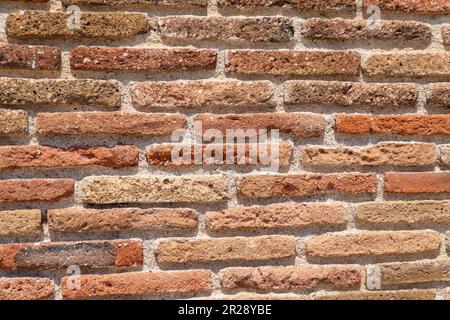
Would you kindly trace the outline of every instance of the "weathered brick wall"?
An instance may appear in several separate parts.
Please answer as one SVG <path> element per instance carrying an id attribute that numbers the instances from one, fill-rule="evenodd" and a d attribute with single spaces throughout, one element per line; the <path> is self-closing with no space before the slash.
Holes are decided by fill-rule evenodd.
<path id="1" fill-rule="evenodd" d="M 145 298 L 282 299 L 444 299 L 450 296 L 450 170 L 450 0 L 35 0 L 0 1 L 0 299 L 61 299 L 141 297 Z M 205 162 L 180 166 L 170 157 L 177 144 L 170 141 L 172 131 L 179 129 L 193 130 L 193 121 L 202 121 L 203 129 L 279 129 L 281 136 L 280 171 L 266 174 L 258 165 L 211 165 Z M 73 15 L 65 10 L 70 4 L 81 7 L 80 27 L 73 29 L 66 24 Z M 370 25 L 369 5 L 378 5 L 382 18 L 377 29 Z M 81 278 L 68 277 L 71 266 L 81 267 Z M 192 148 L 188 158 L 197 156 Z"/>

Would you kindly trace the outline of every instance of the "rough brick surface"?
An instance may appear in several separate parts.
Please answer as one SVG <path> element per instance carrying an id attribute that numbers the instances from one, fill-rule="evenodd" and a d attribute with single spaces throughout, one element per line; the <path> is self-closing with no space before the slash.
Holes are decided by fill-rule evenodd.
<path id="1" fill-rule="evenodd" d="M 88 209 L 68 208 L 66 209 L 54 209 L 48 211 L 48 223 L 50 231 L 62 233 L 102 233 L 122 231 L 138 231 L 142 230 L 161 231 L 186 230 L 194 230 L 197 226 L 197 214 L 194 210 L 188 209 L 172 209 L 166 208 L 144 209 L 134 208 L 112 209 Z"/>
<path id="2" fill-rule="evenodd" d="M 119 12 L 115 13 L 111 12 L 106 13 L 94 12 L 81 13 L 80 20 L 80 28 L 72 27 L 68 28 L 68 20 L 71 19 L 70 13 L 35 11 L 20 11 L 9 14 L 6 24 L 6 29 L 7 35 L 13 38 L 26 39 L 66 39 L 73 38 L 106 39 L 111 40 L 126 39 L 135 35 L 148 32 L 150 28 L 147 15 L 139 13 L 125 13 Z M 76 22 L 73 21 L 74 27 Z"/>
<path id="3" fill-rule="evenodd" d="M 6 147 L 0 147 L 0 171 L 5 170 L 27 168 L 69 168 L 74 167 L 97 166 L 116 168 L 130 167 L 138 165 L 138 151 L 136 147 L 132 146 L 117 146 L 113 148 L 97 147 L 99 148 L 75 148 L 65 149 L 43 146 L 8 146 Z"/>
<path id="4" fill-rule="evenodd" d="M 115 6 L 132 5 L 147 6 L 151 6 L 158 5 L 156 6 L 174 7 L 207 7 L 207 0 L 62 0 L 61 2 L 67 6 L 72 5 L 96 5 Z M 45 0 L 36 0 L 39 1 L 47 1 Z"/>
<path id="5" fill-rule="evenodd" d="M 0 109 L 0 136 L 10 135 L 23 134 L 27 133 L 28 129 L 28 121 L 27 112 L 20 110 L 12 110 Z"/>
<path id="6" fill-rule="evenodd" d="M 155 252 L 156 259 L 160 263 L 172 264 L 195 263 L 208 263 L 231 262 L 237 263 L 248 261 L 274 261 L 285 258 L 293 257 L 295 254 L 295 247 L 294 238 L 290 236 L 263 236 L 250 238 L 242 237 L 207 239 L 196 239 L 168 240 L 160 242 Z"/>
<path id="7" fill-rule="evenodd" d="M 37 119 L 37 132 L 41 135 L 96 135 L 116 135 L 139 136 L 163 136 L 170 135 L 174 130 L 186 128 L 186 118 L 179 114 L 168 115 L 162 114 L 155 114 L 112 112 L 80 112 L 78 113 L 39 113 Z"/>
<path id="8" fill-rule="evenodd" d="M 439 249 L 440 243 L 440 233 L 429 231 L 400 231 L 396 232 L 378 231 L 365 231 L 351 234 L 329 234 L 316 236 L 306 242 L 306 255 L 312 258 L 322 258 L 326 259 L 337 258 L 382 258 L 391 256 L 404 257 L 417 255 L 436 254 Z"/>
<path id="9" fill-rule="evenodd" d="M 163 38 L 170 39 L 189 39 L 203 41 L 240 41 L 263 42 L 287 42 L 293 37 L 294 33 L 293 25 L 291 20 L 287 18 L 272 17 L 252 18 L 235 18 L 213 17 L 187 17 L 178 16 L 163 18 L 158 22 L 161 32 Z"/>
<path id="10" fill-rule="evenodd" d="M 345 194 L 353 194 L 353 195 L 374 193 L 376 188 L 376 176 L 372 174 L 357 174 L 302 174 L 268 175 L 248 175 L 240 178 L 237 186 L 239 197 L 256 199 L 260 198 L 295 197 L 340 193 Z"/>
<path id="11" fill-rule="evenodd" d="M 400 173 L 390 172 L 384 174 L 385 186 L 385 191 L 389 193 L 450 193 L 450 172 L 434 173 L 435 172 L 425 173 Z"/>
<path id="12" fill-rule="evenodd" d="M 0 69 L 15 69 L 38 70 L 59 70 L 61 66 L 61 51 L 58 47 L 44 46 L 31 46 L 10 44 L 12 45 L 0 45 Z"/>
<path id="13" fill-rule="evenodd" d="M 442 165 L 449 166 L 450 166 L 450 146 L 443 146 L 441 149 L 441 161 Z"/>
<path id="14" fill-rule="evenodd" d="M 30 244 L 4 244 L 0 245 L 0 269 L 63 269 L 72 265 L 76 265 L 82 268 L 95 268 L 128 267 L 136 266 L 142 264 L 142 241 L 138 240 L 117 240 L 113 241 L 92 241 L 68 243 L 58 243 Z"/>
<path id="15" fill-rule="evenodd" d="M 430 85 L 431 91 L 429 96 L 427 100 L 427 106 L 434 107 L 441 107 L 446 108 L 450 103 L 450 84 L 448 83 L 436 83 Z"/>
<path id="16" fill-rule="evenodd" d="M 382 11 L 402 12 L 406 13 L 419 14 L 433 15 L 438 14 L 450 14 L 450 5 L 447 0 L 422 1 L 412 0 L 364 0 L 364 6 L 367 7 L 371 5 L 375 5 L 379 6 Z"/>
<path id="17" fill-rule="evenodd" d="M 83 182 L 83 198 L 86 203 L 99 204 L 128 203 L 159 203 L 182 202 L 220 202 L 228 199 L 227 188 L 226 182 L 223 176 L 217 175 L 210 176 L 194 176 L 176 177 L 168 178 L 163 176 L 159 177 L 109 177 L 105 176 L 101 177 L 92 177 L 86 178 Z"/>
<path id="18" fill-rule="evenodd" d="M 272 267 L 250 268 L 231 268 L 221 271 L 221 285 L 226 290 L 243 289 L 271 291 L 302 290 L 311 290 L 319 287 L 326 287 L 334 289 L 344 289 L 359 288 L 361 281 L 361 271 L 359 266 L 299 266 L 297 267 Z"/>
<path id="19" fill-rule="evenodd" d="M 363 40 L 370 39 L 388 41 L 413 41 L 430 42 L 432 35 L 430 26 L 422 23 L 405 21 L 406 22 L 394 21 L 386 21 L 381 22 L 380 28 L 370 28 L 366 20 L 322 19 L 308 19 L 304 24 L 303 37 L 308 39 L 317 40 L 345 41 L 354 40 Z"/>
<path id="20" fill-rule="evenodd" d="M 331 167 L 376 166 L 396 166 L 403 167 L 426 166 L 433 166 L 437 161 L 437 150 L 435 144 L 417 143 L 413 144 L 397 143 L 384 143 L 371 147 L 367 147 L 354 149 L 350 148 L 330 148 L 308 147 L 303 149 L 301 161 L 303 165 L 314 167 Z"/>
<path id="21" fill-rule="evenodd" d="M 40 210 L 15 210 L 13 211 L 0 211 L 0 237 L 11 237 L 30 236 L 34 236 L 38 235 L 42 233 L 41 224 L 41 214 Z"/>
<path id="22" fill-rule="evenodd" d="M 436 290 L 400 290 L 398 291 L 374 291 L 354 292 L 331 294 L 327 294 L 319 296 L 314 299 L 318 300 L 383 300 L 381 301 L 390 300 L 435 300 L 436 296 Z"/>
<path id="23" fill-rule="evenodd" d="M 71 68 L 75 70 L 102 71 L 138 71 L 157 72 L 180 71 L 211 70 L 215 68 L 216 62 L 216 51 L 207 49 L 170 48 L 115 48 L 93 47 L 79 47 L 72 50 L 70 60 Z"/>
<path id="24" fill-rule="evenodd" d="M 20 278 L 0 278 L 0 300 L 43 300 L 51 298 L 54 294 L 54 283 L 51 279 L 43 278 L 27 278 L 24 277 Z"/>
<path id="25" fill-rule="evenodd" d="M 43 202 L 52 202 L 72 196 L 74 192 L 74 181 L 69 179 L 39 179 L 23 180 L 16 179 L 12 180 L 0 180 L 0 203 L 5 203 L 28 202 L 34 201 Z"/>
<path id="26" fill-rule="evenodd" d="M 243 82 L 231 81 L 186 81 L 184 82 L 150 82 L 137 84 L 133 89 L 132 97 L 133 99 L 133 104 L 137 107 L 150 110 L 154 109 L 175 110 L 176 108 L 191 109 L 195 109 L 210 108 L 219 110 L 231 108 L 253 108 L 257 109 L 274 108 L 275 104 L 273 100 L 274 90 L 273 85 L 268 81 Z"/>
<path id="27" fill-rule="evenodd" d="M 439 260 L 430 260 L 418 262 L 400 263 L 394 263 L 382 264 L 380 265 L 381 285 L 386 287 L 399 285 L 423 283 L 446 282 L 450 280 L 450 260 L 446 259 L 441 259 Z"/>
<path id="28" fill-rule="evenodd" d="M 284 102 L 288 105 L 299 105 L 303 106 L 310 105 L 316 105 L 330 107 L 338 106 L 341 107 L 358 107 L 395 108 L 408 108 L 415 107 L 418 97 L 418 89 L 417 85 L 411 84 L 379 84 L 352 82 L 298 81 L 289 81 L 284 84 Z"/>
<path id="29" fill-rule="evenodd" d="M 15 106 L 22 106 L 27 107 L 31 105 L 44 106 L 77 106 L 81 105 L 110 108 L 115 109 L 120 106 L 121 100 L 118 82 L 114 81 L 84 80 L 49 80 L 45 79 L 41 80 L 22 79 L 0 78 L 0 105 Z"/>
<path id="30" fill-rule="evenodd" d="M 360 65 L 360 57 L 358 53 L 349 51 L 230 51 L 228 55 L 227 71 L 232 74 L 245 75 L 287 76 L 344 76 L 348 77 L 355 76 L 359 73 Z"/>
<path id="31" fill-rule="evenodd" d="M 206 270 L 191 270 L 189 271 L 172 271 L 168 272 L 164 271 L 124 273 L 120 274 L 92 275 L 85 275 L 81 277 L 81 290 L 71 289 L 68 285 L 68 279 L 64 278 L 62 282 L 62 291 L 64 299 L 82 299 L 100 297 L 115 297 L 156 295 L 167 294 L 207 293 L 212 290 L 211 279 L 211 273 Z"/>
<path id="32" fill-rule="evenodd" d="M 306 204 L 287 203 L 285 204 L 274 204 L 266 206 L 237 207 L 228 210 L 207 212 L 206 217 L 206 226 L 207 230 L 218 232 L 226 232 L 244 230 L 250 231 L 253 230 L 301 230 L 318 227 L 337 228 L 343 227 L 347 221 L 347 208 L 343 205 L 338 203 L 332 204 L 328 204 L 322 203 L 314 204 L 304 203 Z"/>
<path id="33" fill-rule="evenodd" d="M 443 27 L 442 35 L 443 37 L 444 45 L 450 45 L 450 25 L 447 25 Z"/>
<path id="34" fill-rule="evenodd" d="M 356 9 L 356 2 L 353 0 L 309 0 L 305 1 L 289 0 L 262 0 L 258 1 L 250 0 L 219 0 L 219 7 L 252 7 L 250 8 L 259 7 L 285 7 L 290 9 L 294 9 L 300 11 L 322 11 L 320 12 L 329 11 L 350 11 Z"/>

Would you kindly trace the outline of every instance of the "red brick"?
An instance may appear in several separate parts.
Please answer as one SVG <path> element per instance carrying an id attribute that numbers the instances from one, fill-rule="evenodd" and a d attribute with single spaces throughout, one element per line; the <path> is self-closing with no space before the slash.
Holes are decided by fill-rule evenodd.
<path id="1" fill-rule="evenodd" d="M 4 170 L 28 168 L 69 168 L 74 167 L 97 166 L 116 168 L 132 167 L 138 165 L 138 149 L 133 146 L 117 146 L 113 148 L 98 147 L 96 148 L 72 148 L 66 149 L 35 145 L 37 146 L 12 146 L 0 147 L 0 170 Z"/>
<path id="2" fill-rule="evenodd" d="M 69 278 L 63 278 L 62 283 L 62 290 L 63 298 L 68 299 L 107 298 L 117 297 L 154 295 L 158 296 L 166 294 L 171 295 L 209 293 L 212 291 L 211 274 L 208 270 L 191 270 L 187 271 L 156 271 L 98 275 L 81 275 L 80 291 L 76 288 L 69 288 L 67 282 Z"/>
<path id="3" fill-rule="evenodd" d="M 9 244 L 0 244 L 0 269 L 12 270 L 21 269 L 29 270 L 40 269 L 63 269 L 72 265 L 76 265 L 82 268 L 132 267 L 142 265 L 143 259 L 142 240 L 114 240 L 112 241 L 96 241 L 74 242 L 46 243 L 35 244 L 33 243 Z"/>
<path id="4" fill-rule="evenodd" d="M 0 300 L 42 300 L 51 298 L 54 294 L 54 284 L 53 280 L 45 278 L 28 278 L 25 277 L 21 278 L 0 278 Z"/>
<path id="5" fill-rule="evenodd" d="M 251 175 L 243 176 L 239 179 L 237 187 L 239 197 L 256 199 L 261 198 L 286 197 L 296 197 L 329 194 L 353 194 L 353 195 L 374 193 L 376 190 L 377 182 L 376 175 L 368 173 L 367 174 L 359 173 L 351 173 L 347 174 L 284 174 L 262 175 Z"/>
<path id="6" fill-rule="evenodd" d="M 257 114 L 243 114 L 223 115 L 201 114 L 195 116 L 194 121 L 200 121 L 204 132 L 210 129 L 218 130 L 226 135 L 226 130 L 254 130 L 258 131 L 265 128 L 269 131 L 273 129 L 277 130 L 281 133 L 287 134 L 297 138 L 304 138 L 319 137 L 323 135 L 325 128 L 325 122 L 323 117 L 319 115 L 304 114 L 298 113 L 261 113 Z"/>
<path id="7" fill-rule="evenodd" d="M 245 230 L 246 231 L 271 230 L 302 230 L 312 228 L 334 228 L 338 229 L 346 225 L 347 221 L 347 209 L 345 205 L 337 203 L 284 203 L 265 206 L 256 205 L 249 207 L 245 207 L 241 206 L 221 211 L 212 211 L 206 213 L 206 226 L 207 230 L 217 232 L 225 232 Z"/>
<path id="8" fill-rule="evenodd" d="M 381 12 L 386 11 L 391 11 L 395 13 L 407 13 L 420 14 L 433 15 L 437 14 L 441 15 L 450 14 L 450 5 L 447 0 L 435 0 L 431 1 L 413 0 L 364 0 L 364 7 L 366 8 L 371 5 L 375 5 L 380 7 Z"/>
<path id="9" fill-rule="evenodd" d="M 157 72 L 180 71 L 214 70 L 216 65 L 216 51 L 208 49 L 170 48 L 117 48 L 95 47 L 79 47 L 71 50 L 70 63 L 72 70 L 78 70 L 101 71 L 136 71 Z"/>
<path id="10" fill-rule="evenodd" d="M 385 184 L 385 192 L 390 193 L 409 193 L 413 194 L 420 193 L 450 193 L 450 172 L 406 173 L 389 172 L 384 174 Z"/>
<path id="11" fill-rule="evenodd" d="M 228 52 L 227 72 L 231 74 L 246 75 L 294 76 L 344 76 L 349 77 L 358 76 L 360 69 L 360 56 L 357 52 L 349 51 L 279 51 L 242 50 Z"/>
<path id="12" fill-rule="evenodd" d="M 397 135 L 417 135 L 421 136 L 440 135 L 450 135 L 450 115 L 377 115 L 373 116 L 369 115 L 347 115 L 341 114 L 336 116 L 336 124 L 335 128 L 337 133 L 362 134 Z"/>
<path id="13" fill-rule="evenodd" d="M 380 273 L 381 286 L 396 286 L 410 284 L 416 284 L 446 282 L 450 281 L 450 259 L 437 259 L 435 260 L 427 260 L 416 262 L 388 263 L 379 265 Z"/>
<path id="14" fill-rule="evenodd" d="M 59 48 L 50 46 L 34 46 L 10 44 L 6 44 L 4 45 L 0 45 L 0 68 L 5 69 L 15 69 L 38 70 L 59 70 L 61 66 L 61 51 Z"/>
<path id="15" fill-rule="evenodd" d="M 298 11 L 317 11 L 321 12 L 336 11 L 356 11 L 356 4 L 355 0 L 306 0 L 302 1 L 294 0 L 257 0 L 259 1 L 251 0 L 218 0 L 219 7 L 224 8 L 238 8 L 247 7 L 251 8 L 262 7 L 284 7 Z"/>
<path id="16" fill-rule="evenodd" d="M 138 108 L 151 109 L 161 108 L 170 111 L 178 108 L 189 109 L 199 109 L 210 108 L 219 110 L 231 108 L 238 108 L 244 111 L 251 108 L 260 109 L 271 108 L 275 108 L 275 102 L 273 101 L 274 87 L 272 83 L 268 81 L 255 81 L 251 82 L 233 81 L 201 81 L 165 82 L 148 82 L 140 83 L 134 86 L 132 93 L 133 104 Z"/>
<path id="17" fill-rule="evenodd" d="M 197 213 L 193 210 L 187 209 L 154 208 L 150 209 L 128 208 L 106 209 L 90 209 L 68 208 L 66 209 L 55 209 L 47 211 L 48 223 L 49 229 L 54 232 L 63 233 L 102 233 L 128 231 L 165 231 L 188 230 L 195 230 L 197 226 Z"/>
<path id="18" fill-rule="evenodd" d="M 74 181 L 69 179 L 33 179 L 29 180 L 0 180 L 0 203 L 5 203 L 28 202 L 34 201 L 43 202 L 52 202 L 72 196 L 74 192 Z"/>
<path id="19" fill-rule="evenodd" d="M 248 268 L 228 268 L 221 271 L 221 285 L 224 290 L 234 290 L 238 289 L 267 291 L 310 290 L 318 288 L 325 288 L 342 290 L 354 288 L 356 289 L 360 288 L 362 272 L 360 266 L 322 266 L 300 265 L 295 267 L 270 267 Z"/>
<path id="20" fill-rule="evenodd" d="M 37 134 L 42 135 L 114 135 L 137 136 L 164 136 L 171 135 L 174 130 L 187 128 L 186 117 L 179 114 L 168 115 L 162 114 L 131 113 L 113 112 L 84 112 L 72 113 L 66 112 L 64 113 L 39 113 L 37 117 Z"/>

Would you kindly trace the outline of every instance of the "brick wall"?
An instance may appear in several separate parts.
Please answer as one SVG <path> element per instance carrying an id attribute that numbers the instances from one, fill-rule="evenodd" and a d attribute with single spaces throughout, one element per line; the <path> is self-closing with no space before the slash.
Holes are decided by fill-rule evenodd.
<path id="1" fill-rule="evenodd" d="M 450 4 L 448 0 L 115 0 L 0 0 L 0 299 L 175 298 L 250 299 L 444 299 L 449 296 L 450 259 Z M 203 130 L 252 129 L 278 129 L 281 135 L 280 170 L 274 174 L 261 170 L 261 163 L 225 165 L 202 162 L 189 165 L 174 162 L 170 155 L 177 146 L 169 137 L 176 129 L 194 130 L 194 121 L 202 121 Z M 67 25 L 76 14 L 65 9 L 72 4 L 82 9 L 77 29 Z M 380 9 L 382 20 L 371 26 L 373 5 Z M 81 269 L 81 276 L 72 276 L 73 266 Z M 197 156 L 193 148 L 188 158 Z"/>

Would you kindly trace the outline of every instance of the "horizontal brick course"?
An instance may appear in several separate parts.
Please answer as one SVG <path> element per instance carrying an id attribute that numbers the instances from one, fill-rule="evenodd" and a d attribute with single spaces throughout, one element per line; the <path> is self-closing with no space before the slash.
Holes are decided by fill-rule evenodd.
<path id="1" fill-rule="evenodd" d="M 172 177 L 157 176 L 153 177 L 110 177 L 106 176 L 100 177 L 90 177 L 83 180 L 83 185 L 82 189 L 84 202 L 94 204 L 135 203 L 143 203 L 200 202 L 221 202 L 228 199 L 226 180 L 222 175 L 211 175 L 209 176 L 194 176 Z"/>
<path id="2" fill-rule="evenodd" d="M 117 6 L 129 5 L 148 6 L 177 7 L 198 7 L 202 8 L 207 6 L 208 0 L 62 0 L 62 3 L 67 6 L 72 5 L 94 5 Z M 40 1 L 48 1 L 46 0 L 37 0 Z"/>
<path id="3" fill-rule="evenodd" d="M 376 5 L 380 7 L 381 11 L 390 11 L 396 13 L 426 14 L 427 15 L 441 15 L 450 14 L 450 4 L 445 0 L 424 1 L 408 0 L 364 0 L 364 6 L 365 8 L 371 5 Z"/>
<path id="4" fill-rule="evenodd" d="M 116 48 L 94 47 L 78 47 L 71 50 L 70 59 L 70 65 L 73 70 L 98 71 L 128 71 L 163 72 L 209 70 L 214 70 L 216 65 L 216 51 L 209 49 L 169 48 Z"/>
<path id="5" fill-rule="evenodd" d="M 194 210 L 188 209 L 174 209 L 164 208 L 144 209 L 134 208 L 112 209 L 90 209 L 69 208 L 65 209 L 54 209 L 47 212 L 49 231 L 61 233 L 101 233 L 127 231 L 162 231 L 185 230 L 194 230 L 197 226 L 197 214 Z"/>
<path id="6" fill-rule="evenodd" d="M 356 2 L 353 0 L 309 0 L 305 1 L 291 0 L 261 0 L 257 1 L 251 0 L 219 0 L 218 3 L 221 8 L 230 8 L 237 7 L 235 8 L 248 7 L 252 8 L 259 7 L 285 7 L 289 9 L 293 9 L 297 11 L 318 11 L 322 12 L 333 11 L 356 11 Z"/>
<path id="7" fill-rule="evenodd" d="M 41 224 L 41 214 L 40 210 L 14 210 L 10 211 L 0 211 L 0 237 L 19 237 L 34 236 L 38 235 L 42 233 Z"/>
<path id="8" fill-rule="evenodd" d="M 288 105 L 313 106 L 340 107 L 363 107 L 386 108 L 412 108 L 416 106 L 418 98 L 418 86 L 414 84 L 381 84 L 354 82 L 316 81 L 289 81 L 284 83 L 284 102 Z"/>
<path id="9" fill-rule="evenodd" d="M 278 17 L 244 18 L 210 17 L 191 17 L 175 16 L 173 17 L 166 17 L 159 19 L 158 23 L 160 28 L 161 35 L 164 39 L 181 40 L 214 41 L 229 42 L 238 41 L 261 42 L 287 42 L 291 40 L 294 34 L 294 29 L 291 19 Z"/>
<path id="10" fill-rule="evenodd" d="M 13 106 L 21 106 L 25 107 L 32 106 L 88 106 L 103 107 L 111 109 L 119 109 L 121 102 L 119 83 L 115 81 L 87 80 L 58 80 L 42 79 L 38 80 L 24 79 L 0 78 L 0 105 Z"/>
<path id="11" fill-rule="evenodd" d="M 23 277 L 19 278 L 0 278 L 0 300 L 44 300 L 53 297 L 54 293 L 54 284 L 53 280 L 46 278 L 36 278 Z"/>
<path id="12" fill-rule="evenodd" d="M 345 205 L 338 203 L 306 203 L 302 204 L 292 203 L 285 204 L 274 204 L 266 206 L 257 206 L 245 207 L 241 206 L 221 211 L 211 211 L 206 213 L 206 226 L 207 230 L 217 232 L 248 231 L 271 230 L 301 230 L 320 227 L 340 229 L 347 223 L 347 209 Z"/>
<path id="13" fill-rule="evenodd" d="M 375 291 L 371 292 L 367 291 L 355 292 L 349 292 L 333 294 L 327 294 L 315 297 L 315 300 L 383 300 L 381 301 L 390 300 L 435 300 L 436 296 L 436 290 L 414 290 L 385 291 Z"/>
<path id="14" fill-rule="evenodd" d="M 36 126 L 38 135 L 114 135 L 137 136 L 166 136 L 171 135 L 174 130 L 186 128 L 187 124 L 186 117 L 180 114 L 167 115 L 165 114 L 152 114 L 124 112 L 78 112 L 70 113 L 67 112 L 63 113 L 38 113 Z"/>
<path id="15" fill-rule="evenodd" d="M 416 135 L 421 136 L 444 135 L 450 135 L 450 115 L 363 115 L 349 115 L 339 114 L 336 118 L 336 123 L 335 128 L 337 133 L 362 134 L 397 135 Z"/>
<path id="16" fill-rule="evenodd" d="M 20 110 L 12 110 L 0 109 L 0 136 L 15 135 L 22 135 L 28 133 L 28 115 L 26 111 Z"/>
<path id="17" fill-rule="evenodd" d="M 33 201 L 42 202 L 52 202 L 72 196 L 74 192 L 74 181 L 70 179 L 36 179 L 24 180 L 15 179 L 11 180 L 0 180 L 0 203 L 8 203 L 29 202 Z"/>
<path id="18" fill-rule="evenodd" d="M 221 285 L 223 289 L 228 290 L 244 289 L 251 290 L 275 291 L 298 290 L 310 290 L 324 287 L 341 290 L 355 288 L 359 288 L 361 281 L 361 268 L 357 266 L 320 266 L 300 265 L 295 267 L 271 267 L 249 268 L 229 268 L 221 271 Z"/>
<path id="19" fill-rule="evenodd" d="M 115 40 L 126 39 L 141 33 L 145 33 L 149 31 L 150 27 L 147 15 L 140 13 L 133 13 L 111 12 L 106 13 L 96 12 L 82 12 L 80 18 L 80 28 L 68 28 L 68 22 L 71 18 L 70 13 L 38 11 L 20 11 L 12 13 L 8 16 L 5 27 L 7 35 L 12 38 L 27 39 L 62 39 L 64 40 L 74 38 L 99 39 Z"/>
<path id="20" fill-rule="evenodd" d="M 356 173 L 354 174 L 288 174 L 266 175 L 251 175 L 243 176 L 239 179 L 237 187 L 239 197 L 256 199 L 261 198 L 286 197 L 296 197 L 329 194 L 350 194 L 354 195 L 375 193 L 377 182 L 375 174 L 368 174 Z"/>
<path id="21" fill-rule="evenodd" d="M 96 148 L 72 148 L 66 149 L 43 146 L 6 146 L 0 148 L 0 171 L 4 170 L 28 168 L 67 168 L 80 167 L 97 166 L 115 168 L 120 168 L 138 166 L 138 149 L 133 146 L 117 146 L 113 148 L 98 147 Z"/>
<path id="22" fill-rule="evenodd" d="M 275 108 L 275 102 L 273 101 L 274 91 L 274 86 L 268 81 L 255 81 L 251 82 L 231 81 L 200 81 L 166 82 L 149 82 L 136 84 L 133 88 L 132 94 L 133 104 L 137 107 L 151 110 L 159 108 L 170 111 L 178 108 L 189 109 L 197 109 L 208 108 L 220 110 L 229 108 L 256 109 Z"/>
<path id="23" fill-rule="evenodd" d="M 305 247 L 306 255 L 312 258 L 334 259 L 339 258 L 385 258 L 394 256 L 399 258 L 401 257 L 405 258 L 418 255 L 436 254 L 440 246 L 440 233 L 429 231 L 362 231 L 357 233 L 347 234 L 328 234 L 316 236 L 306 241 Z"/>
<path id="24" fill-rule="evenodd" d="M 10 44 L 0 45 L 0 69 L 13 69 L 36 70 L 46 70 L 48 71 L 59 70 L 61 66 L 61 51 L 58 47 L 46 46 L 33 46 Z"/>
<path id="25" fill-rule="evenodd" d="M 300 76 L 308 76 L 312 77 L 323 76 L 340 76 L 353 77 L 359 75 L 360 65 L 360 55 L 352 51 L 257 51 L 242 50 L 240 51 L 231 51 L 228 53 L 227 72 L 231 74 L 244 75 L 283 76 L 289 77 Z"/>
<path id="26" fill-rule="evenodd" d="M 402 167 L 425 166 L 432 166 L 436 164 L 437 160 L 437 149 L 434 144 L 422 143 L 381 143 L 372 147 L 354 148 L 337 148 L 307 147 L 302 149 L 302 154 L 301 161 L 303 165 L 310 167 L 342 167 L 365 166 L 373 167 L 376 166 L 397 166 Z"/>
<path id="27" fill-rule="evenodd" d="M 142 265 L 142 259 L 143 252 L 141 240 L 115 240 L 113 241 L 94 241 L 57 243 L 27 244 L 4 244 L 0 245 L 0 269 L 4 269 L 8 270 L 15 269 L 63 269 L 72 265 L 76 265 L 82 268 L 98 268 L 121 267 L 129 267 Z"/>
<path id="28" fill-rule="evenodd" d="M 450 172 L 438 172 L 416 173 L 402 173 L 390 172 L 384 174 L 385 186 L 385 192 L 390 193 L 408 193 L 412 194 L 421 193 L 450 193 Z"/>
<path id="29" fill-rule="evenodd" d="M 450 103 L 450 83 L 435 83 L 430 85 L 430 94 L 427 99 L 426 105 L 430 107 L 438 107 L 447 108 Z"/>
<path id="30" fill-rule="evenodd" d="M 164 271 L 139 272 L 115 274 L 95 275 L 85 275 L 81 276 L 81 290 L 69 288 L 68 283 L 68 278 L 63 278 L 62 283 L 62 294 L 64 299 L 75 299 L 119 297 L 170 294 L 187 294 L 208 293 L 212 291 L 211 278 L 211 273 L 206 270 L 191 270 L 187 271 L 172 271 L 168 272 Z"/>
<path id="31" fill-rule="evenodd" d="M 174 264 L 195 263 L 214 263 L 225 262 L 237 264 L 250 261 L 274 261 L 295 256 L 295 245 L 294 238 L 290 236 L 262 236 L 258 237 L 235 237 L 231 238 L 197 239 L 165 240 L 160 242 L 155 251 L 155 255 L 158 263 Z"/>

